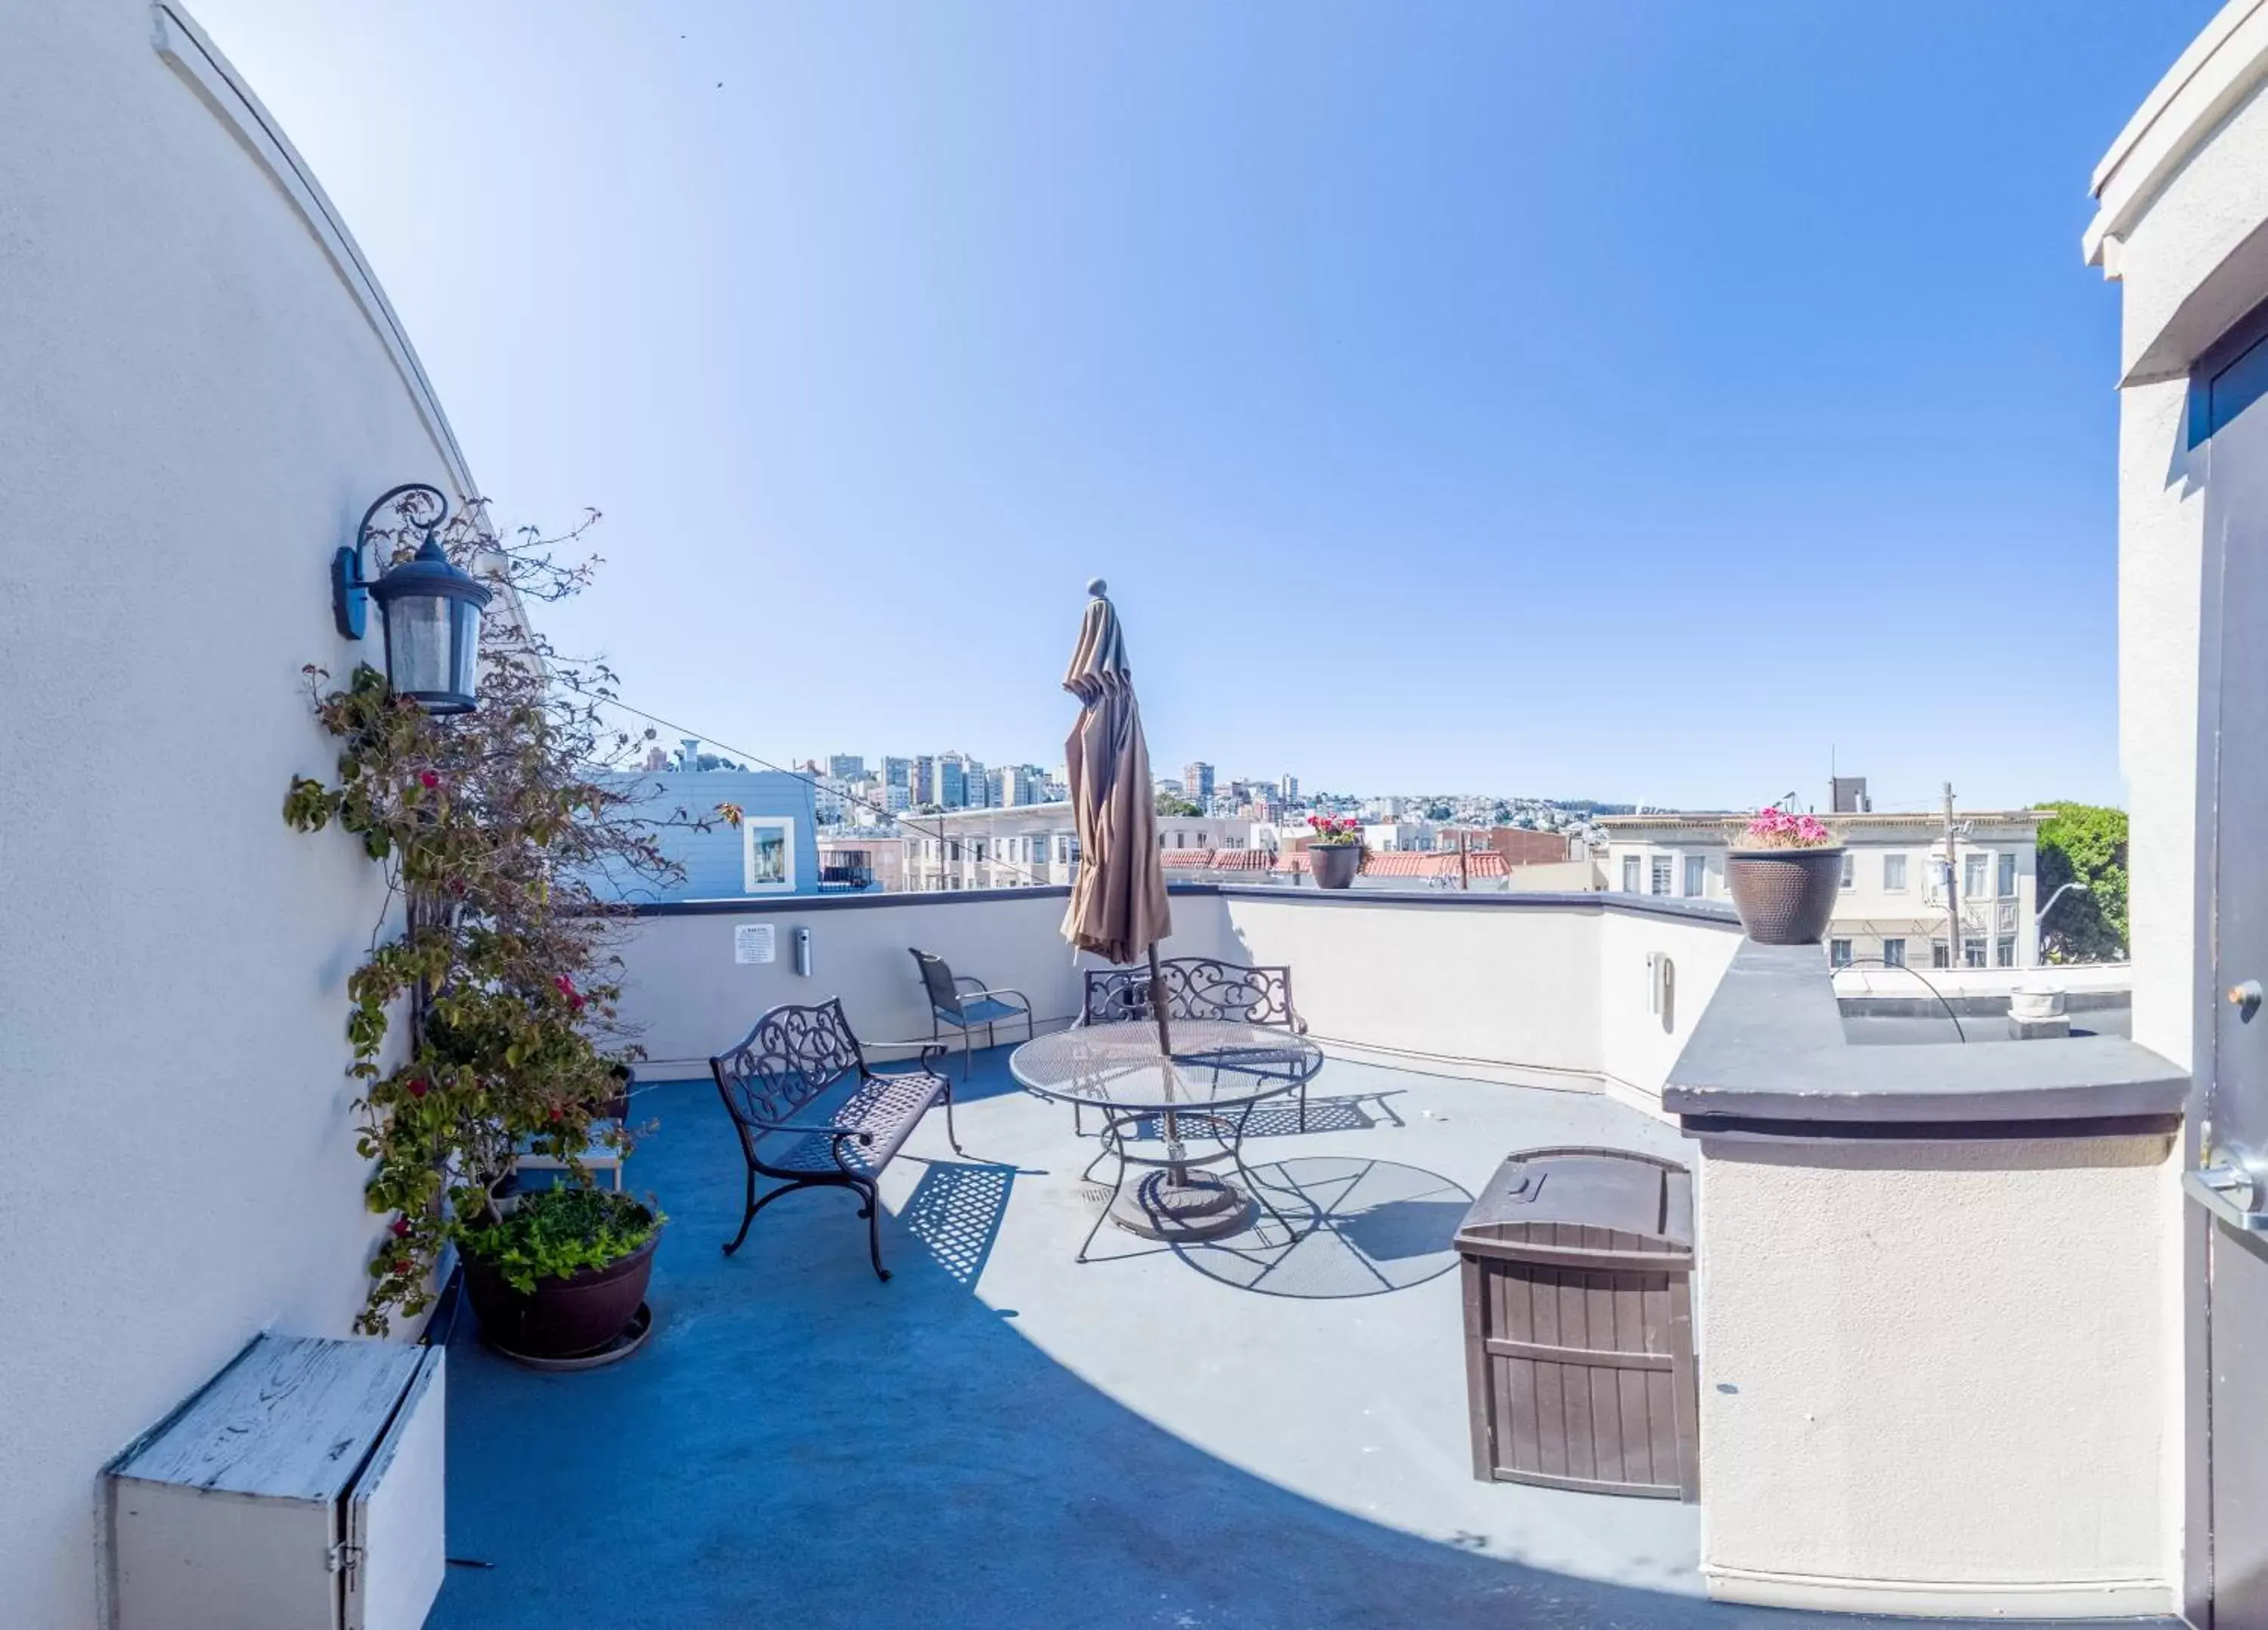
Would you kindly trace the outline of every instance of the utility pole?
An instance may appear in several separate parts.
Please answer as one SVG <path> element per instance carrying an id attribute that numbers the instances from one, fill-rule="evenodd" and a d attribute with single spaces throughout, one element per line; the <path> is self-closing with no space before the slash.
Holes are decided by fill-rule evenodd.
<path id="1" fill-rule="evenodd" d="M 1461 826 L 1458 834 L 1459 844 L 1458 850 L 1460 867 L 1460 889 L 1469 890 L 1469 860 L 1468 856 L 1469 833 Z"/>
<path id="2" fill-rule="evenodd" d="M 1943 820 L 1946 860 L 1945 883 L 1948 932 L 1948 968 L 1962 966 L 1962 950 L 1958 890 L 1958 861 L 1954 808 L 1954 788 L 1949 781 L 1943 785 Z"/>

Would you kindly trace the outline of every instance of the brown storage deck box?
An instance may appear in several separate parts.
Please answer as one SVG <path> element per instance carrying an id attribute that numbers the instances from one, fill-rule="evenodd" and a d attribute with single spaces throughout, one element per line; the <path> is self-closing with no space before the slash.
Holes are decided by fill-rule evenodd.
<path id="1" fill-rule="evenodd" d="M 1474 1468 L 1476 1478 L 1603 1493 L 1678 1499 L 1697 1499 L 1697 1391 L 1691 1313 L 1692 1205 L 1690 1173 L 1673 1162 L 1626 1150 L 1555 1147 L 1508 1157 L 1468 1213 L 1455 1239 L 1461 1256 Z"/>

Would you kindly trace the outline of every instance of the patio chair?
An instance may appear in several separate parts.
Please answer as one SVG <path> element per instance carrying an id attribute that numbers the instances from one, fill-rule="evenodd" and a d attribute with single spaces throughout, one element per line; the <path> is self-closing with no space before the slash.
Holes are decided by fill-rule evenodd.
<path id="1" fill-rule="evenodd" d="M 711 1058 L 712 1074 L 737 1132 L 747 1169 L 744 1216 L 734 1239 L 722 1248 L 728 1257 L 740 1248 L 756 1213 L 784 1193 L 806 1187 L 848 1186 L 862 1201 L 858 1214 L 869 1221 L 870 1258 L 878 1278 L 889 1280 L 880 1254 L 877 1179 L 930 1108 L 943 1100 L 948 1140 L 955 1153 L 967 1158 L 954 1134 L 950 1079 L 934 1071 L 945 1051 L 939 1044 L 886 1043 L 875 1046 L 920 1046 L 919 1062 L 909 1070 L 885 1073 L 869 1067 L 865 1049 L 849 1026 L 838 997 L 814 1006 L 783 1005 L 767 1012 L 749 1034 L 726 1053 Z M 851 1089 L 831 1110 L 813 1109 L 814 1101 L 847 1082 Z M 759 1175 L 780 1180 L 780 1185 L 758 1199 L 755 1184 Z"/>
<path id="2" fill-rule="evenodd" d="M 1164 992 L 1168 1020 L 1220 1020 L 1285 1029 L 1297 1035 L 1306 1035 L 1308 1026 L 1295 1012 L 1289 966 L 1238 964 L 1205 957 L 1164 958 L 1158 965 L 1157 986 Z M 1148 966 L 1088 970 L 1079 1025 L 1153 1020 L 1156 996 Z M 1307 1131 L 1307 1084 L 1303 1080 L 1299 1090 L 1299 1130 Z"/>
<path id="3" fill-rule="evenodd" d="M 962 1043 L 964 1082 L 969 1078 L 972 1030 L 981 1026 L 986 1029 L 988 1048 L 995 1044 L 998 1022 L 1021 1015 L 1027 1022 L 1027 1040 L 1034 1038 L 1035 1024 L 1030 1002 L 1021 992 L 1008 988 L 986 988 L 983 982 L 968 976 L 956 976 L 941 957 L 909 947 L 923 979 L 932 1015 L 932 1040 L 942 1044 L 942 1028 L 950 1025 L 959 1031 Z"/>

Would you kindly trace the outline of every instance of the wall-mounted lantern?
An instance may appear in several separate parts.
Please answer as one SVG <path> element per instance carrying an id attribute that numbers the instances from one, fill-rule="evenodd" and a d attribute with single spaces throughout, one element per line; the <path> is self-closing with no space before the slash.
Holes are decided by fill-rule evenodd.
<path id="1" fill-rule="evenodd" d="M 385 669 L 391 689 L 435 715 L 470 712 L 475 707 L 480 616 L 494 591 L 449 563 L 437 535 L 447 514 L 446 499 L 431 485 L 412 483 L 393 488 L 375 500 L 361 520 L 355 545 L 337 550 L 332 570 L 335 621 L 342 636 L 359 640 L 365 633 L 368 600 L 376 599 L 385 619 Z M 414 557 L 371 579 L 363 574 L 373 522 L 383 509 L 413 494 L 429 495 L 434 510 L 431 520 L 412 521 L 423 529 L 423 541 Z"/>

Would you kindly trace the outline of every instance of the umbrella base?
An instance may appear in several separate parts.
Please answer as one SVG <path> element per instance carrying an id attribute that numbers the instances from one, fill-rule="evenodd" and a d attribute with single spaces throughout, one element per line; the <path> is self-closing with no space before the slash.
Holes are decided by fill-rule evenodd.
<path id="1" fill-rule="evenodd" d="M 1122 1190 L 1112 1203 L 1108 1215 L 1116 1227 L 1145 1238 L 1165 1243 L 1200 1243 L 1241 1232 L 1249 1225 L 1254 1207 L 1251 1200 L 1241 1189 L 1206 1172 L 1188 1171 L 1185 1183 L 1176 1184 L 1169 1169 L 1145 1172 L 1139 1181 Z"/>

